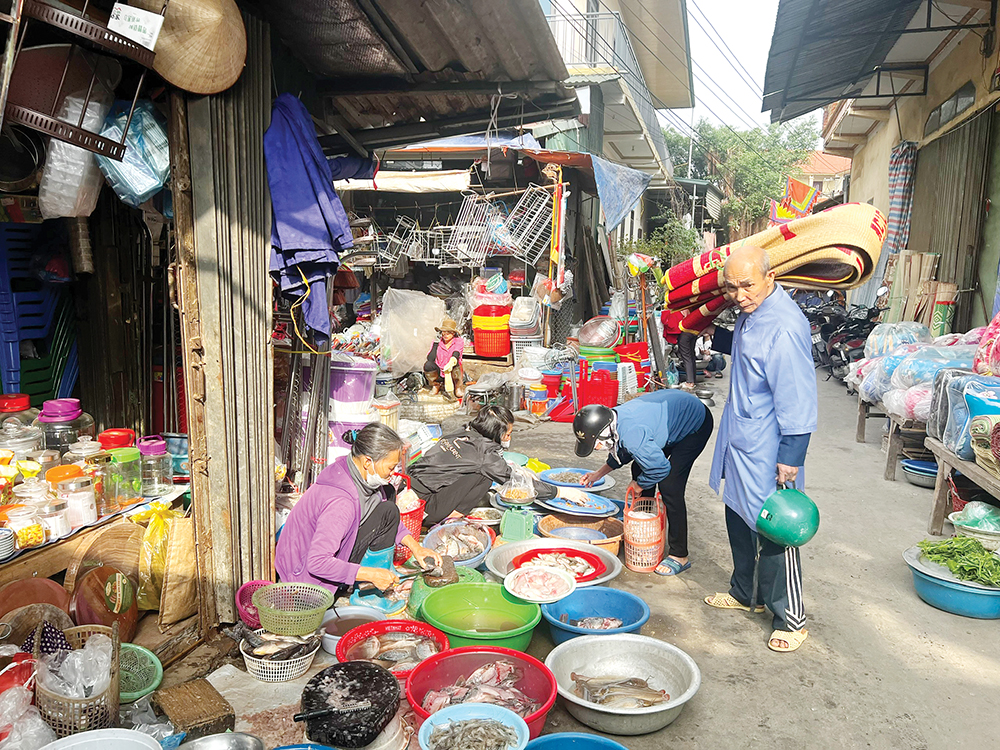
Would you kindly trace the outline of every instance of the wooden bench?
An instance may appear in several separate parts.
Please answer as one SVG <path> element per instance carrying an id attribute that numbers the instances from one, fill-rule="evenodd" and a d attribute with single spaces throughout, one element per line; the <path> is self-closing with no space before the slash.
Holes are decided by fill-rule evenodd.
<path id="1" fill-rule="evenodd" d="M 866 423 L 868 419 L 879 418 L 887 418 L 890 422 L 884 479 L 888 481 L 895 481 L 897 465 L 899 458 L 903 451 L 903 431 L 926 432 L 926 424 L 915 420 L 901 420 L 887 413 L 881 404 L 873 405 L 864 401 L 859 397 L 858 415 L 856 437 L 856 442 L 862 443 L 866 442 Z"/>
<path id="2" fill-rule="evenodd" d="M 934 438 L 927 437 L 924 444 L 934 455 L 938 465 L 933 501 L 928 527 L 928 532 L 933 535 L 941 535 L 945 518 L 951 506 L 949 495 L 948 478 L 953 470 L 957 470 L 980 487 L 995 497 L 1000 499 L 1000 480 L 974 462 L 963 460 L 946 447 L 942 442 Z"/>

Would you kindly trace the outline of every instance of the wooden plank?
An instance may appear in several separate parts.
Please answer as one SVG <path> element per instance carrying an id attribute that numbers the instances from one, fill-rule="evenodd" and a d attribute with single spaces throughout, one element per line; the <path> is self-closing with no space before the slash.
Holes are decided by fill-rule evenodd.
<path id="1" fill-rule="evenodd" d="M 866 439 L 866 422 L 868 417 L 869 405 L 859 397 L 858 402 L 858 412 L 856 432 L 856 443 L 865 443 Z"/>
<path id="2" fill-rule="evenodd" d="M 66 570 L 82 543 L 90 544 L 100 526 L 77 534 L 68 538 L 26 553 L 8 563 L 0 565 L 0 586 L 14 581 L 32 577 L 47 578 Z"/>
<path id="3" fill-rule="evenodd" d="M 902 438 L 900 425 L 895 419 L 890 420 L 889 436 L 884 474 L 884 479 L 888 481 L 896 481 L 896 465 L 902 449 Z"/>
<path id="4" fill-rule="evenodd" d="M 165 667 L 181 658 L 192 650 L 202 641 L 199 615 L 194 615 L 171 626 L 166 633 L 160 633 L 157 624 L 157 613 L 153 610 L 140 619 L 132 642 L 152 651 Z"/>

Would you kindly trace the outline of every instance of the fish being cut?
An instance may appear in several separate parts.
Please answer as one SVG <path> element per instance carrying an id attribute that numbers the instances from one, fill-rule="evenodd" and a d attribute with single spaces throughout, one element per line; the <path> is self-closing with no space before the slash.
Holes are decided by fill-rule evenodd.
<path id="1" fill-rule="evenodd" d="M 485 703 L 497 705 L 510 709 L 523 718 L 537 711 L 540 704 L 523 693 L 517 686 L 523 677 L 523 673 L 514 662 L 504 659 L 500 659 L 483 665 L 465 678 L 460 677 L 453 685 L 446 686 L 439 690 L 431 690 L 426 693 L 422 702 L 422 708 L 431 714 L 450 705 L 462 703 Z"/>
<path id="2" fill-rule="evenodd" d="M 588 677 L 574 672 L 570 676 L 574 683 L 574 692 L 586 701 L 610 707 L 621 708 L 636 708 L 653 706 L 668 701 L 670 696 L 664 690 L 656 690 L 650 687 L 647 680 L 633 677 L 609 676 Z"/>
<path id="3" fill-rule="evenodd" d="M 496 720 L 488 719 L 473 719 L 469 720 L 446 722 L 436 726 L 430 734 L 428 746 L 430 750 L 505 750 L 518 745 L 518 738 L 514 729 Z"/>
<path id="4" fill-rule="evenodd" d="M 375 636 L 371 636 L 353 645 L 346 653 L 346 660 L 351 661 L 368 661 L 383 667 L 394 673 L 411 670 L 420 662 L 440 651 L 440 647 L 434 639 L 428 636 L 402 632 L 390 632 Z"/>

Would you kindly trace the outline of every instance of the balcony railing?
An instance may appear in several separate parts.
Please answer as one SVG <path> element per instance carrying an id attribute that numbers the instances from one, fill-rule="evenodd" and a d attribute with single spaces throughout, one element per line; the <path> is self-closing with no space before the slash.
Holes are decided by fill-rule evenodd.
<path id="1" fill-rule="evenodd" d="M 555 15 L 548 16 L 548 22 L 558 48 L 571 75 L 584 69 L 595 74 L 603 71 L 617 73 L 624 80 L 638 109 L 658 155 L 665 165 L 669 157 L 650 91 L 645 82 L 626 27 L 619 14 L 615 12 L 583 13 L 561 5 Z"/>

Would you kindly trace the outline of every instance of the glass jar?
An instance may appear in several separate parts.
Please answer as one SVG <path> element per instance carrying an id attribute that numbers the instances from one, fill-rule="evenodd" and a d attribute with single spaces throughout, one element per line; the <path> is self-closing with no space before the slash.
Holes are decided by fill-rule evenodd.
<path id="1" fill-rule="evenodd" d="M 111 470 L 112 456 L 107 451 L 101 451 L 86 457 L 83 468 L 85 475 L 93 479 L 96 502 L 99 516 L 103 517 L 117 512 L 120 508 L 112 491 Z"/>
<path id="2" fill-rule="evenodd" d="M 32 408 L 30 402 L 30 396 L 26 394 L 2 394 L 0 398 L 0 424 L 5 424 L 10 420 L 24 425 L 30 426 L 40 413 L 37 408 Z"/>
<path id="3" fill-rule="evenodd" d="M 98 519 L 98 514 L 92 478 L 83 475 L 60 481 L 57 485 L 57 498 L 66 504 L 69 523 L 73 529 L 95 523 Z"/>
<path id="4" fill-rule="evenodd" d="M 44 401 L 42 410 L 37 419 L 33 422 L 33 426 L 41 427 L 45 436 L 45 448 L 59 451 L 60 456 L 69 450 L 69 446 L 77 441 L 82 434 L 96 437 L 96 429 L 94 419 L 82 410 L 79 399 L 68 398 Z"/>
<path id="5" fill-rule="evenodd" d="M 46 503 L 51 493 L 49 484 L 45 480 L 35 477 L 26 480 L 20 484 L 14 486 L 13 491 L 14 502 L 18 504 L 38 506 L 42 505 Z"/>
<path id="6" fill-rule="evenodd" d="M 112 457 L 110 468 L 111 472 L 111 499 L 120 508 L 124 508 L 142 500 L 142 493 L 140 459 L 140 453 L 137 448 L 127 447 L 108 450 Z"/>
<path id="7" fill-rule="evenodd" d="M 104 450 L 111 450 L 116 448 L 135 447 L 135 434 L 134 430 L 123 428 L 111 428 L 100 433 L 97 438 Z"/>
<path id="8" fill-rule="evenodd" d="M 101 454 L 106 454 L 98 440 L 90 436 L 84 435 L 78 441 L 71 444 L 69 449 L 62 457 L 62 464 L 76 464 L 83 467 L 90 456 Z"/>
<path id="9" fill-rule="evenodd" d="M 166 452 L 166 441 L 159 435 L 142 437 L 137 443 L 140 454 L 141 478 L 142 495 L 146 497 L 154 497 L 168 494 L 173 488 L 173 477 L 172 456 Z"/>
<path id="10" fill-rule="evenodd" d="M 43 449 L 45 440 L 43 432 L 40 428 L 25 425 L 15 420 L 4 422 L 0 433 L 0 449 L 8 450 L 14 453 L 12 462 L 27 459 L 31 453 Z"/>
<path id="11" fill-rule="evenodd" d="M 44 477 L 47 471 L 52 468 L 61 464 L 61 455 L 57 450 L 43 449 L 42 450 L 34 451 L 28 454 L 27 460 L 34 461 L 40 465 L 39 475 Z"/>
<path id="12" fill-rule="evenodd" d="M 45 474 L 45 480 L 51 487 L 53 491 L 57 490 L 57 486 L 62 481 L 82 476 L 84 473 L 82 467 L 74 465 L 62 465 L 56 466 L 48 470 Z"/>
<path id="13" fill-rule="evenodd" d="M 26 549 L 40 546 L 47 541 L 48 530 L 39 518 L 35 507 L 26 507 L 7 510 L 7 526 L 15 532 L 18 549 Z"/>
<path id="14" fill-rule="evenodd" d="M 48 531 L 49 539 L 53 540 L 62 538 L 70 534 L 73 528 L 70 522 L 67 503 L 57 498 L 51 498 L 48 504 L 39 507 L 37 513 L 39 520 L 44 524 Z"/>

